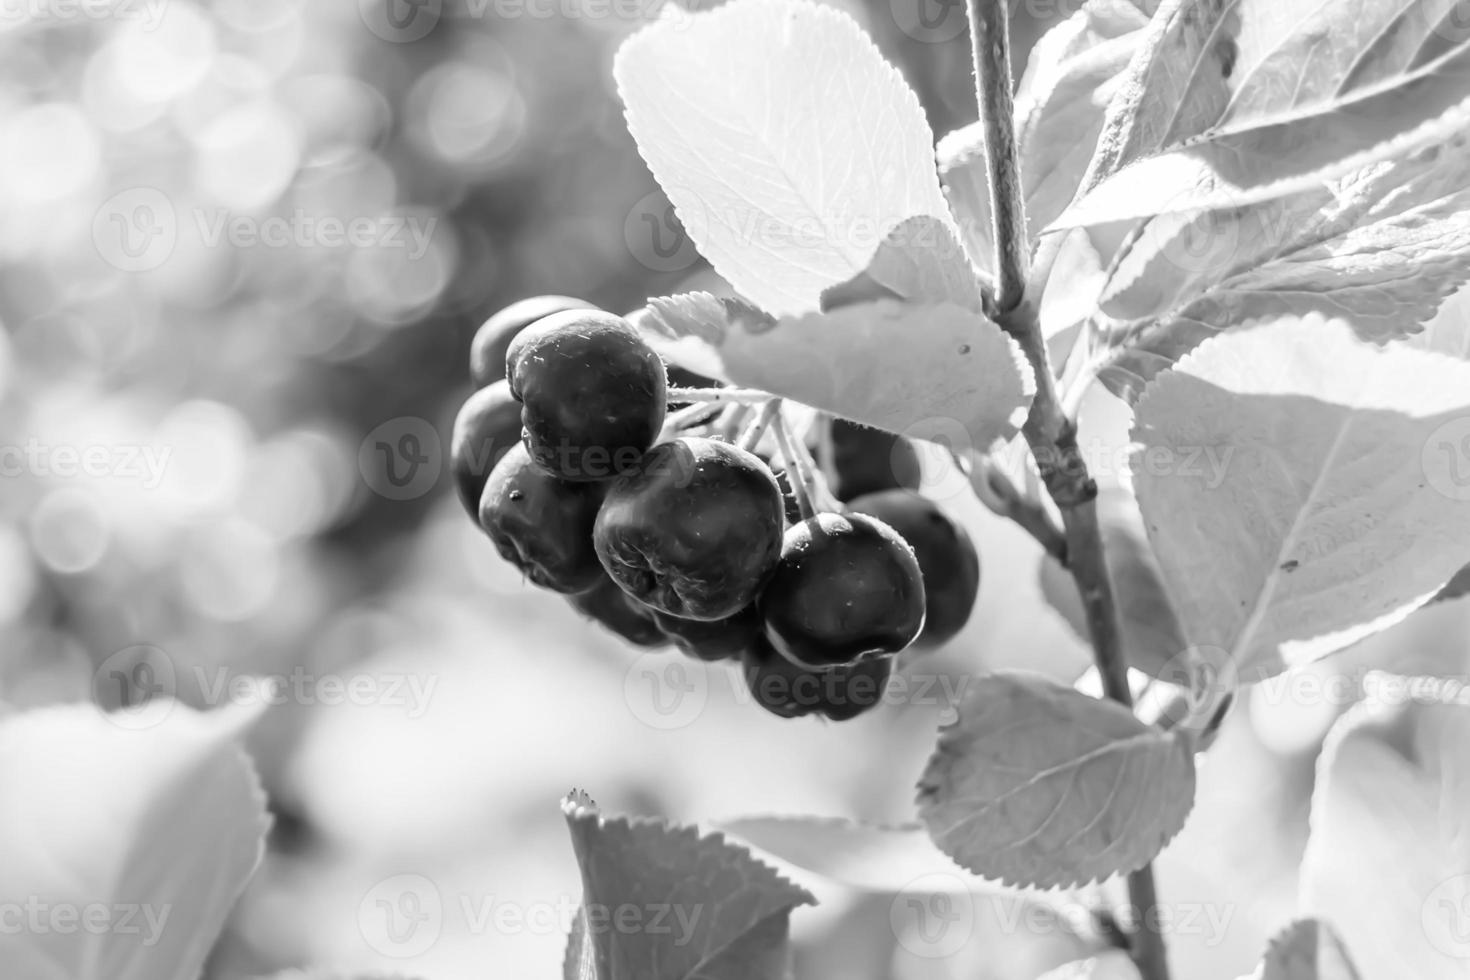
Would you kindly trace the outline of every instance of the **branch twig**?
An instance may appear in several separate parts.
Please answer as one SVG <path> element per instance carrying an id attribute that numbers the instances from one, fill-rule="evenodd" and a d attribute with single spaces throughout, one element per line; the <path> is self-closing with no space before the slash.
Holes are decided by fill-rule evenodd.
<path id="1" fill-rule="evenodd" d="M 1094 655 L 1107 697 L 1130 708 L 1132 700 L 1111 582 L 1105 561 L 1095 501 L 1097 489 L 1077 444 L 1075 424 L 1062 406 L 1038 316 L 1039 288 L 1027 289 L 1029 245 L 1014 123 L 1008 33 L 1008 6 L 1005 0 L 968 0 L 979 112 L 985 139 L 996 252 L 998 324 L 1017 341 L 1036 375 L 1037 392 L 1023 430 L 1043 482 L 1062 514 L 1068 564 L 1081 596 Z M 1132 958 L 1144 980 L 1169 980 L 1164 942 L 1157 928 L 1157 896 L 1151 865 L 1127 876 L 1130 902 L 1139 915 L 1130 938 Z"/>

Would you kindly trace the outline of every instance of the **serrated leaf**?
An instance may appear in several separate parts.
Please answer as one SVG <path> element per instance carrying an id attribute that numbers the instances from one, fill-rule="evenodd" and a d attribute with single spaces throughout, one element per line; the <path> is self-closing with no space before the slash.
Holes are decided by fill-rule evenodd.
<path id="1" fill-rule="evenodd" d="M 0 863 L 7 896 L 45 904 L 36 914 L 58 922 L 56 914 L 68 914 L 73 928 L 0 930 L 0 960 L 7 975 L 36 980 L 196 980 L 230 910 L 262 857 L 268 820 L 255 770 L 234 741 L 259 713 L 248 709 L 229 709 L 202 714 L 178 705 L 152 727 L 125 726 L 90 705 L 75 704 L 13 714 L 0 721 Z M 98 914 L 105 915 L 104 928 L 95 927 Z"/>
<path id="2" fill-rule="evenodd" d="M 1106 111 L 1149 18 L 1138 7 L 1123 0 L 1087 0 L 1082 9 L 1044 35 L 1034 47 L 1015 97 L 1015 119 L 1028 230 L 1033 239 L 1071 203 L 1090 161 Z M 982 126 L 976 122 L 946 135 L 935 148 L 940 178 L 970 256 L 976 265 L 989 271 L 993 263 L 993 233 Z"/>
<path id="3" fill-rule="evenodd" d="M 1111 389 L 1132 401 L 1155 374 L 1208 337 L 1245 321 L 1284 314 L 1346 316 L 1360 337 L 1378 342 L 1404 337 L 1420 329 L 1470 273 L 1470 192 L 1464 191 L 1465 138 L 1459 137 L 1405 162 L 1381 165 L 1291 198 L 1238 209 L 1154 218 L 1107 288 L 1100 306 L 1109 345 L 1123 349 L 1101 377 Z"/>
<path id="4" fill-rule="evenodd" d="M 933 137 L 917 98 L 852 19 L 836 9 L 799 0 L 734 0 L 714 10 L 655 23 L 624 42 L 613 66 L 632 136 L 700 252 L 738 293 L 773 315 L 816 311 L 822 291 L 862 273 L 886 231 L 918 214 L 950 221 L 933 163 Z"/>
<path id="5" fill-rule="evenodd" d="M 949 226 L 936 218 L 920 216 L 903 221 L 885 237 L 865 270 L 852 279 L 822 291 L 821 307 L 826 311 L 854 303 L 884 298 L 902 300 L 917 304 L 949 302 L 979 314 L 984 312 L 982 293 L 976 272 Z"/>
<path id="6" fill-rule="evenodd" d="M 1256 980 L 1358 980 L 1358 975 L 1339 937 L 1329 924 L 1316 919 L 1304 919 L 1294 922 L 1272 939 L 1263 960 L 1256 973 Z"/>
<path id="7" fill-rule="evenodd" d="M 828 313 L 776 320 L 740 303 L 697 293 L 651 300 L 642 328 L 698 346 L 699 364 L 718 364 L 718 373 L 727 380 L 768 391 L 846 418 L 896 432 L 931 430 L 937 419 L 958 424 L 978 448 L 1017 432 L 1035 389 L 1017 345 L 985 317 L 950 303 L 916 305 L 888 299 L 842 307 Z"/>
<path id="8" fill-rule="evenodd" d="M 582 909 L 569 946 L 565 969 L 567 980 L 785 980 L 789 973 L 788 922 L 791 909 L 816 900 L 741 848 L 725 842 L 720 834 L 702 836 L 693 828 L 671 827 L 662 822 L 602 816 L 585 794 L 575 794 L 562 802 L 583 879 Z M 614 928 L 618 909 L 637 909 L 642 916 L 658 915 L 668 929 L 655 929 L 650 918 L 645 929 Z"/>
<path id="9" fill-rule="evenodd" d="M 1117 703 L 1094 699 L 1038 675 L 1006 671 L 982 678 L 961 706 L 958 721 L 942 730 L 937 747 L 919 784 L 920 816 L 939 847 L 971 872 L 1014 885 L 1040 887 L 1075 886 L 1136 869 L 1149 862 L 1182 827 L 1192 805 L 1195 786 L 1193 756 L 1187 742 L 1142 724 Z"/>
<path id="10" fill-rule="evenodd" d="M 950 857 L 937 848 L 923 825 L 916 823 L 891 826 L 865 823 L 846 819 L 809 816 L 742 817 L 717 824 L 720 829 L 761 853 L 829 880 L 868 890 L 898 892 L 919 877 L 950 878 L 958 889 L 997 893 L 1015 893 L 1012 888 L 966 875 Z"/>
<path id="11" fill-rule="evenodd" d="M 1190 645 L 1171 603 L 1135 500 L 1124 490 L 1113 488 L 1099 493 L 1097 506 L 1105 557 L 1113 586 L 1124 648 L 1130 666 L 1157 678 L 1177 664 L 1177 659 Z M 1053 559 L 1045 557 L 1039 570 L 1042 596 L 1063 616 L 1079 637 L 1087 637 L 1085 613 L 1072 576 Z"/>
<path id="12" fill-rule="evenodd" d="M 1285 318 L 1213 338 L 1153 383 L 1137 405 L 1132 463 L 1135 490 L 1170 595 L 1192 645 L 1213 650 L 1246 683 L 1333 652 L 1406 617 L 1442 587 L 1470 555 L 1470 497 L 1451 436 L 1470 414 L 1470 364 L 1397 344 L 1382 349 L 1360 342 L 1346 324 L 1314 318 Z M 1204 466 L 1207 450 L 1223 467 Z"/>
<path id="13" fill-rule="evenodd" d="M 1470 838 L 1465 833 L 1465 814 L 1470 812 L 1470 705 L 1441 703 L 1407 703 L 1388 708 L 1361 706 L 1337 723 L 1320 758 L 1311 814 L 1311 835 L 1302 864 L 1301 911 L 1334 923 L 1363 977 L 1413 977 L 1417 980 L 1463 980 L 1470 968 Z"/>
<path id="14" fill-rule="evenodd" d="M 1405 4 L 1352 0 L 1320 4 L 1307 11 L 1271 0 L 1184 0 L 1173 10 L 1203 47 L 1180 58 L 1177 45 L 1161 44 L 1147 54 L 1169 66 L 1164 82 L 1177 93 L 1166 104 L 1184 106 L 1190 125 L 1146 126 L 1144 140 L 1136 136 L 1152 102 L 1147 86 L 1134 107 L 1118 104 L 1102 139 L 1123 149 L 1099 155 L 1084 194 L 1055 225 L 1073 227 L 1174 212 L 1242 206 L 1292 195 L 1379 161 L 1397 159 L 1448 137 L 1470 121 L 1470 41 L 1448 13 L 1437 19 L 1424 13 L 1443 11 L 1443 0 L 1410 0 Z"/>

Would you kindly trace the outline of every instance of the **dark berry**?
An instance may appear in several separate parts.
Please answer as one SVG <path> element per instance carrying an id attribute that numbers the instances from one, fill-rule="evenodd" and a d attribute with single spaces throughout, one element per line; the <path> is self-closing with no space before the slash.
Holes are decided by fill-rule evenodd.
<path id="1" fill-rule="evenodd" d="M 759 601 L 767 636 L 778 651 L 795 663 L 818 669 L 850 663 L 862 657 L 898 653 L 917 638 L 924 624 L 925 598 L 921 572 L 913 551 L 898 534 L 882 522 L 861 514 L 827 514 L 820 514 L 785 531 L 781 559 Z"/>
<path id="2" fill-rule="evenodd" d="M 509 347 L 517 335 L 529 325 L 551 314 L 570 310 L 595 309 L 591 304 L 577 298 L 555 295 L 543 295 L 520 300 L 504 308 L 485 321 L 475 334 L 470 346 L 470 372 L 475 387 L 482 388 L 506 377 L 506 356 Z"/>
<path id="3" fill-rule="evenodd" d="M 780 491 L 770 470 L 754 455 L 728 443 L 687 436 L 657 446 L 643 457 L 635 471 L 618 479 L 609 490 L 593 533 L 598 555 L 611 577 L 634 597 L 662 612 L 687 619 L 714 620 L 729 618 L 754 601 L 780 556 L 783 521 Z"/>
<path id="4" fill-rule="evenodd" d="M 926 600 L 925 625 L 914 646 L 921 648 L 936 648 L 954 637 L 968 621 L 976 601 L 980 577 L 980 560 L 967 531 L 928 499 L 909 491 L 890 490 L 863 496 L 848 502 L 853 511 L 875 517 L 892 527 L 912 547 L 923 576 Z"/>
<path id="5" fill-rule="evenodd" d="M 833 458 L 832 493 L 844 502 L 864 494 L 895 488 L 916 489 L 921 485 L 920 463 L 916 449 L 909 440 L 892 433 L 836 418 L 832 423 Z"/>
<path id="6" fill-rule="evenodd" d="M 650 648 L 664 646 L 670 641 L 654 620 L 652 612 L 628 596 L 604 574 L 593 588 L 585 592 L 567 597 L 570 604 L 583 615 L 598 622 L 603 626 L 633 645 Z"/>
<path id="7" fill-rule="evenodd" d="M 493 468 L 508 451 L 521 443 L 521 405 L 511 397 L 507 384 L 502 380 L 474 392 L 463 405 L 455 420 L 451 438 L 451 467 L 457 492 L 462 504 L 473 519 L 478 519 L 479 505 L 484 486 Z"/>
<path id="8" fill-rule="evenodd" d="M 605 488 L 599 484 L 565 482 L 534 465 L 523 446 L 517 445 L 497 463 L 487 480 L 479 506 L 479 522 L 504 558 L 519 567 L 534 584 L 563 593 L 581 592 L 593 586 L 604 576 L 592 543 L 592 533 Z"/>
<path id="9" fill-rule="evenodd" d="M 527 446 L 538 465 L 563 478 L 576 481 L 605 480 L 634 467 L 659 434 L 666 412 L 666 379 L 663 361 L 623 318 L 599 311 L 569 311 L 545 317 L 523 330 L 511 345 L 507 358 L 510 391 L 523 405 L 522 419 Z"/>
<path id="10" fill-rule="evenodd" d="M 689 620 L 658 611 L 653 613 L 656 622 L 682 652 L 698 659 L 710 662 L 736 658 L 762 635 L 763 622 L 753 603 L 728 618 L 711 621 Z"/>
<path id="11" fill-rule="evenodd" d="M 892 668 L 892 657 L 874 658 L 832 669 L 819 671 L 798 666 L 779 654 L 764 640 L 747 648 L 742 658 L 744 680 L 756 703 L 779 717 L 792 718 L 818 713 L 836 721 L 848 720 L 881 703 Z"/>

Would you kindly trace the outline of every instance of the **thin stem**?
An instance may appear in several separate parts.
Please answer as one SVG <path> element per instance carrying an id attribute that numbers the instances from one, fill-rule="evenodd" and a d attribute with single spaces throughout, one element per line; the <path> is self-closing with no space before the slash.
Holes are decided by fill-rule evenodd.
<path id="1" fill-rule="evenodd" d="M 981 500 L 989 509 L 1001 516 L 1011 519 L 1034 538 L 1048 554 L 1065 568 L 1069 564 L 1065 534 L 1043 502 L 1023 493 L 1002 469 L 987 457 L 981 456 L 977 462 L 972 484 Z"/>
<path id="2" fill-rule="evenodd" d="M 723 411 L 713 424 L 714 431 L 719 436 L 729 441 L 733 441 L 748 418 L 752 411 L 751 406 L 738 403 L 732 403 L 724 407 Z"/>
<path id="3" fill-rule="evenodd" d="M 841 511 L 844 507 L 831 493 L 825 474 L 815 459 L 804 441 L 793 435 L 783 414 L 778 420 L 777 438 L 781 439 L 784 433 L 785 442 L 779 444 L 784 447 L 789 445 L 791 452 L 789 456 L 783 449 L 783 458 L 787 463 L 788 470 L 807 490 L 811 498 L 814 511 L 818 513 L 832 513 Z"/>
<path id="4" fill-rule="evenodd" d="M 679 433 L 708 421 L 715 412 L 716 406 L 708 404 L 695 404 L 666 415 L 658 440 L 660 442 L 676 437 Z"/>
<path id="5" fill-rule="evenodd" d="M 667 402 L 672 403 L 698 403 L 721 404 L 735 403 L 748 404 L 760 404 L 771 397 L 769 393 L 754 389 L 732 388 L 690 388 L 672 387 L 667 390 Z"/>
<path id="6" fill-rule="evenodd" d="M 1042 285 L 1033 282 L 1027 289 L 1029 248 L 1013 118 L 1008 31 L 1008 4 L 1002 0 L 968 0 L 978 99 L 985 144 L 995 230 L 998 324 L 1019 343 L 1036 377 L 1036 394 L 1023 430 L 1046 489 L 1061 512 L 1069 567 L 1081 596 L 1095 659 L 1107 697 L 1131 709 L 1132 699 L 1111 581 L 1105 560 L 1095 500 L 1098 490 L 1077 444 L 1075 423 L 1062 407 L 1038 315 Z M 1143 980 L 1169 980 L 1163 937 L 1147 924 L 1158 922 L 1156 889 L 1150 865 L 1128 876 L 1130 902 L 1138 914 L 1129 950 Z"/>
<path id="7" fill-rule="evenodd" d="M 1017 156 L 1008 32 L 1008 3 L 1003 0 L 971 0 L 967 3 L 976 79 L 976 92 L 986 156 L 992 207 L 993 237 L 997 250 L 996 306 L 1003 313 L 1015 307 L 1022 299 L 1026 285 L 1029 240 L 1019 166 L 1014 166 Z"/>
<path id="8" fill-rule="evenodd" d="M 810 470 L 805 467 L 795 448 L 795 440 L 786 422 L 784 415 L 778 414 L 774 423 L 774 434 L 790 480 L 802 520 L 809 520 L 815 516 L 814 491 Z"/>
<path id="9" fill-rule="evenodd" d="M 781 411 L 781 398 L 771 398 L 764 406 L 757 417 L 741 435 L 738 442 L 740 448 L 753 452 L 759 444 L 766 431 Z"/>

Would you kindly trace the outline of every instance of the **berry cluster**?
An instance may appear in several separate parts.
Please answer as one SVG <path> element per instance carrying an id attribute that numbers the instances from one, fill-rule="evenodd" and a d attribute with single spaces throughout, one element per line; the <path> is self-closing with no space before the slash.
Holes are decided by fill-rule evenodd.
<path id="1" fill-rule="evenodd" d="M 517 302 L 482 325 L 471 346 L 471 374 L 476 388 L 456 418 L 451 443 L 452 471 L 460 500 L 502 555 L 537 585 L 565 595 L 572 606 L 638 647 L 672 645 L 702 661 L 739 660 L 755 701 L 782 718 L 818 714 L 837 721 L 853 717 L 880 702 L 895 654 L 909 647 L 932 648 L 954 636 L 969 618 L 979 584 L 979 557 L 964 530 L 918 493 L 919 465 L 913 445 L 899 436 L 836 420 L 825 447 L 831 484 L 844 505 L 831 498 L 804 442 L 792 435 L 779 400 L 763 393 L 729 388 L 665 363 L 626 320 L 571 297 L 545 296 Z M 762 440 L 774 440 L 778 452 L 761 451 Z"/>

